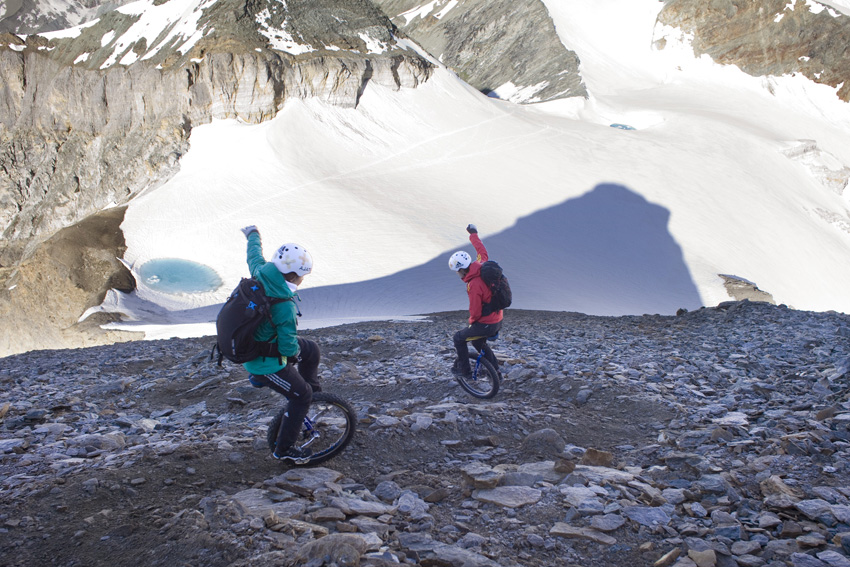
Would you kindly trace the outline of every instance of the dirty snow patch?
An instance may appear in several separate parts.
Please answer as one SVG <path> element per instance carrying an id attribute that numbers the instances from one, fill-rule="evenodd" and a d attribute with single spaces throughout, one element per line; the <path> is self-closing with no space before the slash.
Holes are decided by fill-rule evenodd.
<path id="1" fill-rule="evenodd" d="M 386 52 L 387 48 L 386 44 L 380 41 L 373 38 L 367 34 L 363 33 L 360 33 L 359 36 L 366 44 L 367 52 L 371 54 L 380 54 Z"/>
<path id="2" fill-rule="evenodd" d="M 435 0 L 407 11 L 400 14 L 396 17 L 405 17 L 405 25 L 409 25 L 412 21 L 418 17 L 423 19 L 430 15 L 434 11 L 436 7 L 442 7 L 443 3 L 442 0 Z M 444 15 L 453 5 L 440 12 Z M 448 4 L 453 4 L 451 0 Z"/>
<path id="3" fill-rule="evenodd" d="M 443 18 L 446 14 L 458 4 L 458 0 L 450 0 L 448 4 L 439 12 L 433 16 L 438 20 Z"/>
<path id="4" fill-rule="evenodd" d="M 548 81 L 544 81 L 537 84 L 529 86 L 520 86 L 516 85 L 510 81 L 491 91 L 489 96 L 516 103 L 522 103 L 537 102 L 534 96 L 548 85 Z"/>
<path id="5" fill-rule="evenodd" d="M 216 0 L 172 0 L 164 4 L 156 5 L 146 0 L 121 6 L 115 11 L 130 16 L 138 16 L 138 20 L 115 42 L 113 53 L 100 68 L 107 68 L 118 62 L 128 64 L 137 60 L 138 56 L 128 57 L 127 50 L 143 38 L 151 47 L 141 59 L 150 59 L 166 46 L 174 46 L 179 53 L 186 54 L 203 36 L 203 31 L 197 28 L 204 9 L 215 3 Z M 163 39 L 157 44 L 152 43 L 159 37 Z"/>
<path id="6" fill-rule="evenodd" d="M 284 29 L 278 29 L 269 26 L 268 21 L 270 14 L 267 9 L 260 12 L 255 19 L 260 26 L 259 32 L 268 39 L 272 49 L 296 55 L 313 52 L 317 50 L 310 45 L 300 43 L 289 33 Z M 285 20 L 281 28 L 285 28 L 286 23 Z"/>

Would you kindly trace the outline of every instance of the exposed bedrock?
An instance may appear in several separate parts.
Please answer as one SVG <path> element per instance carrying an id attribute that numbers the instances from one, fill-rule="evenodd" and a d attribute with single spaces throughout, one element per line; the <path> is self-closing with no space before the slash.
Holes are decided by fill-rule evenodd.
<path id="1" fill-rule="evenodd" d="M 111 315 L 99 314 L 79 323 L 80 315 L 89 307 L 100 304 L 109 288 L 128 292 L 135 288 L 134 278 L 118 259 L 122 256 L 126 247 L 120 225 L 123 219 L 125 207 L 116 207 L 94 215 L 66 229 L 62 229 L 38 247 L 36 251 L 13 270 L 3 270 L 2 277 L 6 283 L 0 291 L 0 356 L 28 350 L 71 348 L 140 338 L 141 334 L 101 329 L 100 325 L 108 321 Z"/>

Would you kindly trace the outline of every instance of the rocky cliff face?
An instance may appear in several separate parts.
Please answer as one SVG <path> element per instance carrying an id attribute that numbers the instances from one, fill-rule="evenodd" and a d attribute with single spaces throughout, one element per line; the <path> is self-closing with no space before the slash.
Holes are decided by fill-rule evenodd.
<path id="1" fill-rule="evenodd" d="M 537 102 L 576 96 L 588 96 L 578 69 L 578 55 L 566 49 L 559 39 L 547 10 L 540 0 L 469 0 L 459 3 L 446 0 L 438 0 L 425 5 L 418 0 L 376 0 L 396 25 L 471 85 L 482 91 L 519 103 Z"/>
<path id="2" fill-rule="evenodd" d="M 148 18 L 164 19 L 154 11 L 171 9 L 167 1 L 140 11 L 112 12 L 72 33 L 22 38 L 11 34 L 0 36 L 0 213 L 3 243 L 0 247 L 0 266 L 8 272 L 33 255 L 46 238 L 112 204 L 123 204 L 144 190 L 158 186 L 177 171 L 180 157 L 188 150 L 192 127 L 215 119 L 236 118 L 254 124 L 273 117 L 288 97 L 318 97 L 336 105 L 355 106 L 366 84 L 371 81 L 394 88 L 413 87 L 428 79 L 433 65 L 396 43 L 391 22 L 368 1 L 320 2 L 313 0 L 291 0 L 285 3 L 237 0 L 204 1 L 190 0 L 177 7 L 195 6 L 152 35 Z"/>
<path id="3" fill-rule="evenodd" d="M 354 106 L 366 83 L 372 81 L 395 87 L 413 87 L 429 77 L 430 63 L 395 44 L 389 22 L 369 2 L 345 2 L 346 10 L 336 12 L 323 2 L 289 2 L 286 26 L 282 14 L 262 16 L 269 11 L 265 2 L 221 1 L 201 10 L 197 27 L 205 35 L 191 46 L 178 35 L 166 39 L 166 46 L 148 44 L 147 38 L 132 36 L 142 15 L 113 12 L 75 37 L 48 39 L 33 35 L 25 42 L 8 34 L 0 51 L 0 79 L 6 87 L 0 93 L 0 222 L 5 243 L 0 255 L 2 266 L 14 263 L 27 252 L 27 245 L 112 203 L 123 203 L 142 190 L 156 185 L 171 176 L 187 147 L 191 128 L 215 118 L 237 118 L 253 124 L 272 117 L 288 97 L 318 97 L 343 106 Z M 263 25 L 290 29 L 298 44 L 323 47 L 295 55 L 270 48 L 270 39 L 260 33 Z M 334 12 L 348 20 L 350 29 L 325 27 Z M 385 47 L 380 53 L 372 53 L 360 33 Z"/>
<path id="4" fill-rule="evenodd" d="M 119 67 L 104 73 L 64 64 L 41 50 L 48 45 L 42 38 L 32 38 L 20 53 L 9 48 L 0 50 L 0 78 L 6 86 L 0 99 L 0 205 L 0 226 L 3 230 L 4 245 L 0 251 L 0 263 L 5 266 L 13 265 L 32 250 L 42 239 L 112 203 L 124 203 L 134 194 L 169 177 L 176 170 L 178 158 L 187 150 L 191 124 L 181 115 L 179 98 L 172 95 L 179 79 L 175 73 L 165 74 L 147 64 L 129 68 Z"/>
<path id="5" fill-rule="evenodd" d="M 707 54 L 719 63 L 736 65 L 750 75 L 758 76 L 800 73 L 813 81 L 839 88 L 838 97 L 850 103 L 850 18 L 819 2 L 795 0 L 764 0 L 757 2 L 746 0 L 714 0 L 707 2 L 696 0 L 667 0 L 659 16 L 659 22 L 677 28 L 693 37 L 692 44 L 696 55 Z"/>

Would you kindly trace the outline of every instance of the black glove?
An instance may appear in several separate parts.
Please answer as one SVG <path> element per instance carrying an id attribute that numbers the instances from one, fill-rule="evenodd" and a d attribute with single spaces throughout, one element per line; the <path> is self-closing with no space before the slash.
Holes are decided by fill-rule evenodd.
<path id="1" fill-rule="evenodd" d="M 478 232 L 477 228 L 474 224 L 469 224 L 466 228 L 467 232 L 470 234 L 477 234 Z"/>

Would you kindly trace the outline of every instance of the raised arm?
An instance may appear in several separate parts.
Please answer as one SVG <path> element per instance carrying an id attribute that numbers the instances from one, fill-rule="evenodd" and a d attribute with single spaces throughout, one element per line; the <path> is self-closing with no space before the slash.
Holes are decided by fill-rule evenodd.
<path id="1" fill-rule="evenodd" d="M 242 231 L 246 233 L 247 241 L 247 262 L 251 276 L 255 276 L 256 272 L 265 264 L 265 260 L 263 256 L 261 239 L 258 230 L 254 227 L 247 227 Z"/>
<path id="2" fill-rule="evenodd" d="M 469 238 L 475 249 L 477 253 L 476 261 L 483 262 L 487 261 L 489 256 L 485 247 L 476 232 L 470 234 Z"/>

